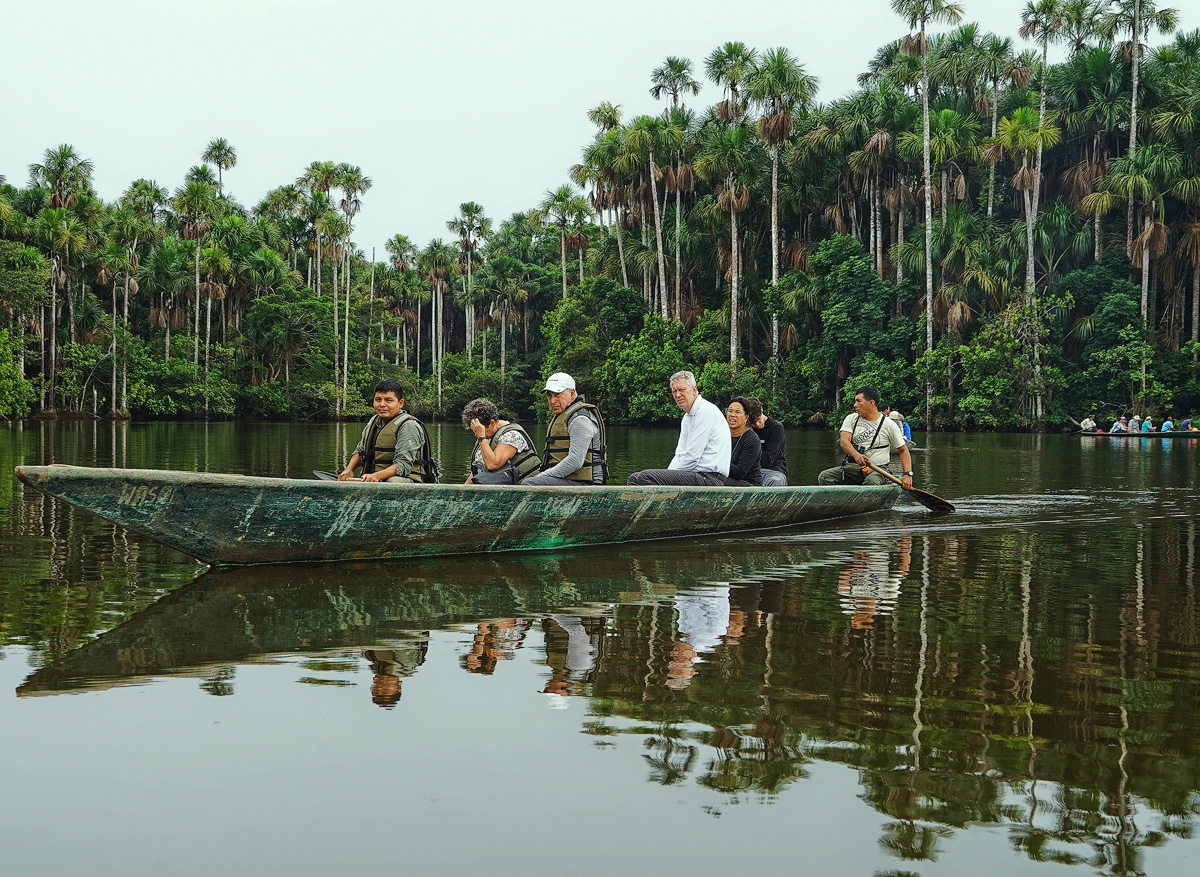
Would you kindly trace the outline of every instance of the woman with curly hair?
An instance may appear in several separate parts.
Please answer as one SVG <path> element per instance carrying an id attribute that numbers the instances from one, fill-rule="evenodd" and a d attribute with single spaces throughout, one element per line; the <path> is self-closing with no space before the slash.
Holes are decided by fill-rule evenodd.
<path id="1" fill-rule="evenodd" d="M 496 405 L 488 399 L 474 399 L 467 403 L 462 412 L 462 425 L 473 432 L 476 438 L 471 460 L 471 474 L 466 480 L 466 484 L 517 484 L 540 470 L 541 462 L 530 437 L 519 424 L 500 419 Z"/>

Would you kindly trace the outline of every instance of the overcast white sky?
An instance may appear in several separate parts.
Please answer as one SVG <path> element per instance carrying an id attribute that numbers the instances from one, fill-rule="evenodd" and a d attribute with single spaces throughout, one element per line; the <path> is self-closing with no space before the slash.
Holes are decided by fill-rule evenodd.
<path id="1" fill-rule="evenodd" d="M 585 113 L 603 99 L 621 105 L 625 118 L 662 109 L 648 94 L 650 72 L 670 54 L 690 58 L 705 89 L 689 104 L 701 108 L 720 98 L 703 74 L 704 57 L 727 40 L 739 40 L 757 49 L 786 45 L 820 81 L 822 102 L 845 96 L 878 47 L 907 31 L 886 0 L 739 0 L 614 0 L 586 3 L 545 0 L 426 2 L 403 0 L 44 0 L 38 3 L 9 0 L 5 14 L 5 68 L 0 173 L 19 186 L 47 148 L 66 142 L 95 164 L 94 183 L 104 199 L 115 199 L 134 178 L 148 177 L 174 190 L 210 140 L 222 135 L 237 148 L 238 165 L 226 174 L 226 188 L 250 208 L 276 185 L 293 181 L 313 159 L 358 164 L 374 183 L 356 220 L 355 239 L 368 255 L 397 231 L 424 245 L 431 237 L 451 237 L 444 227 L 462 201 L 477 200 L 497 221 L 533 207 L 545 191 L 562 183 L 594 131 Z M 1021 42 L 1017 36 L 1024 0 L 964 0 L 966 20 Z M 1183 31 L 1200 26 L 1200 3 L 1177 1 Z"/>

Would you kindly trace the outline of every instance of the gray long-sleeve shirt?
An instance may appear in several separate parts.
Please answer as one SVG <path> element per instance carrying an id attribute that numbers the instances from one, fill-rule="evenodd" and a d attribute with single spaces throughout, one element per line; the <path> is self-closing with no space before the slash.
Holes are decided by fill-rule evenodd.
<path id="1" fill-rule="evenodd" d="M 566 478 L 582 467 L 589 447 L 593 449 L 593 459 L 598 458 L 600 452 L 599 443 L 599 428 L 595 421 L 584 411 L 573 417 L 568 426 L 569 445 L 566 457 L 557 464 L 544 471 L 540 475 L 562 478 Z"/>

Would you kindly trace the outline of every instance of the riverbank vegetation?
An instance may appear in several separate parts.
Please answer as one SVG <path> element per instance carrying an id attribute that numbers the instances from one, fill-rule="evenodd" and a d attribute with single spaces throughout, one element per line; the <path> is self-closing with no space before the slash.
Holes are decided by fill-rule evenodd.
<path id="1" fill-rule="evenodd" d="M 672 415 L 665 378 L 690 366 L 711 398 L 754 394 L 790 425 L 826 424 L 859 384 L 872 382 L 920 428 L 1004 429 L 1063 424 L 1086 413 L 1188 413 L 1200 400 L 1200 31 L 1175 33 L 1179 15 L 1148 0 L 1030 2 L 1010 36 L 986 33 L 946 0 L 892 0 L 899 39 L 879 48 L 852 95 L 818 105 L 818 78 L 790 49 L 724 43 L 702 59 L 667 58 L 651 69 L 644 105 L 582 107 L 597 130 L 574 161 L 563 155 L 564 185 L 530 199 L 529 210 L 499 219 L 471 201 L 446 221 L 447 236 L 420 245 L 398 230 L 379 254 L 356 244 L 354 220 L 370 197 L 371 179 L 360 167 L 317 160 L 251 205 L 233 196 L 237 149 L 221 137 L 209 143 L 176 190 L 139 178 L 112 204 L 95 195 L 91 163 L 66 143 L 30 164 L 27 185 L 0 179 L 0 416 L 80 412 L 119 416 L 332 418 L 364 415 L 366 390 L 383 375 L 412 385 L 410 408 L 427 417 L 453 417 L 467 399 L 488 395 L 519 416 L 534 410 L 541 375 L 566 369 L 614 421 L 649 422 Z M 688 106 L 704 77 L 723 90 L 713 107 Z M 1066 60 L 1049 64 L 1050 46 L 1062 44 Z"/>

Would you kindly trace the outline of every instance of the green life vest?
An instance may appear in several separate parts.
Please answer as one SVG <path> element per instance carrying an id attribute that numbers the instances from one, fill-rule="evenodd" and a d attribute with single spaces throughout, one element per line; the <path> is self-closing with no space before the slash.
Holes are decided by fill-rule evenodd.
<path id="1" fill-rule="evenodd" d="M 535 450 L 533 441 L 528 434 L 519 424 L 510 423 L 498 428 L 489 441 L 491 449 L 495 452 L 505 434 L 514 432 L 524 437 L 527 445 L 525 450 L 518 451 L 509 461 L 516 469 L 519 482 L 541 470 L 541 461 Z M 472 475 L 479 474 L 481 464 L 476 463 L 472 457 L 471 469 Z"/>
<path id="2" fill-rule="evenodd" d="M 413 416 L 403 411 L 387 424 L 383 424 L 377 414 L 371 418 L 365 443 L 366 454 L 363 464 L 363 472 L 377 473 L 391 466 L 395 460 L 395 450 L 399 428 L 409 421 L 415 422 L 421 430 L 423 440 L 420 453 L 408 473 L 397 472 L 396 477 L 416 483 L 436 483 L 438 475 L 437 466 L 432 457 L 431 443 L 425 426 Z"/>
<path id="3" fill-rule="evenodd" d="M 567 458 L 570 444 L 569 425 L 576 415 L 590 416 L 599 427 L 599 455 L 595 454 L 591 443 L 586 452 L 583 465 L 579 469 L 565 477 L 569 480 L 585 483 L 605 484 L 607 480 L 607 451 L 605 427 L 598 408 L 587 402 L 581 397 L 577 397 L 563 412 L 554 416 L 548 425 L 545 444 L 544 461 L 541 468 L 543 472 Z"/>

